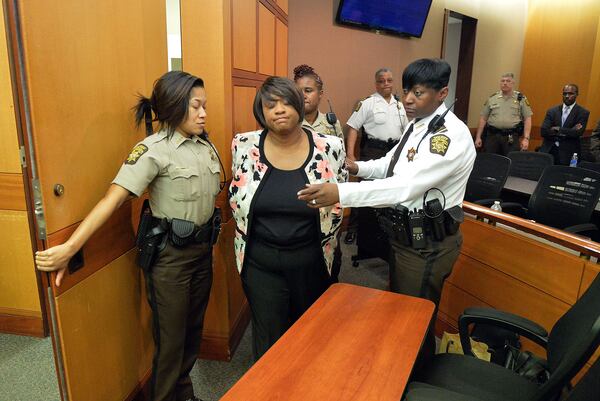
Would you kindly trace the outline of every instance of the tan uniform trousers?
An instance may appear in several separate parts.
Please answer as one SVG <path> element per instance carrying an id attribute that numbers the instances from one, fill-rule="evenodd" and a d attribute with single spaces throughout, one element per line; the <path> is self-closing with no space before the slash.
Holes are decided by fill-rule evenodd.
<path id="1" fill-rule="evenodd" d="M 150 393 L 152 401 L 184 401 L 194 396 L 192 384 L 189 374 L 197 358 L 202 337 L 203 321 L 209 298 L 212 281 L 212 246 L 208 243 L 192 244 L 184 248 L 175 248 L 169 242 L 159 255 L 157 261 L 146 276 L 146 286 L 148 301 L 152 310 L 153 326 L 153 334 L 155 345 Z"/>
<path id="2" fill-rule="evenodd" d="M 427 240 L 427 247 L 419 250 L 401 244 L 394 240 L 390 240 L 391 249 L 390 266 L 389 274 L 391 291 L 407 295 L 428 299 L 434 302 L 437 308 L 439 304 L 444 281 L 451 274 L 453 266 L 459 255 L 462 242 L 462 234 L 459 229 L 458 233 L 445 237 L 441 242 Z"/>

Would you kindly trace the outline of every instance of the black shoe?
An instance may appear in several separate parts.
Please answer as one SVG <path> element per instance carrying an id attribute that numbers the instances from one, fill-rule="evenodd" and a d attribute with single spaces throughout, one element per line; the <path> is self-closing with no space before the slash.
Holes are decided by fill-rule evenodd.
<path id="1" fill-rule="evenodd" d="M 356 238 L 356 232 L 349 232 L 351 231 L 347 232 L 344 238 L 344 243 L 347 244 L 352 244 L 355 242 Z"/>

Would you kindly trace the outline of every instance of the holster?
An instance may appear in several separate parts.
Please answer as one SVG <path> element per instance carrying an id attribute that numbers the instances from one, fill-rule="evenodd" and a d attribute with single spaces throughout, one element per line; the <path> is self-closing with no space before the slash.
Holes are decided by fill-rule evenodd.
<path id="1" fill-rule="evenodd" d="M 389 238 L 397 241 L 404 245 L 409 246 L 411 243 L 408 233 L 408 209 L 401 205 L 394 208 L 379 208 L 375 210 L 378 222 L 382 230 Z"/>
<path id="2" fill-rule="evenodd" d="M 144 272 L 149 272 L 154 264 L 159 253 L 166 245 L 166 234 L 168 230 L 168 224 L 166 219 L 159 220 L 153 217 L 150 209 L 148 200 L 145 200 L 142 208 L 136 241 L 136 245 L 138 249 L 138 254 L 136 262 Z"/>

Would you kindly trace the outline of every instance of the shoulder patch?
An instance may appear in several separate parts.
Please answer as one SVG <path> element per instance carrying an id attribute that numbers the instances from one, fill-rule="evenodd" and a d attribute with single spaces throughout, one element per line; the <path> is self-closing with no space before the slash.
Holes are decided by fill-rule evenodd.
<path id="1" fill-rule="evenodd" d="M 125 161 L 124 164 L 132 165 L 136 164 L 136 163 L 142 155 L 148 151 L 148 147 L 146 145 L 142 144 L 137 144 L 132 150 Z"/>
<path id="2" fill-rule="evenodd" d="M 524 100 L 527 106 L 530 107 L 530 103 L 528 99 L 526 98 L 528 97 L 524 97 Z"/>
<path id="3" fill-rule="evenodd" d="M 430 152 L 440 155 L 444 157 L 448 149 L 451 141 L 449 137 L 443 134 L 433 135 L 430 139 Z"/>
<path id="4" fill-rule="evenodd" d="M 354 112 L 358 112 L 360 109 L 362 105 L 362 101 L 359 101 L 356 106 L 354 110 Z"/>

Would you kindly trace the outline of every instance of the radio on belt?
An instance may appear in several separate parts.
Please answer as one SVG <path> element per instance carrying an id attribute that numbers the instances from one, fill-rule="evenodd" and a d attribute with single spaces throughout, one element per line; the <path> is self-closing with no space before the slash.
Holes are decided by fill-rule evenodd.
<path id="1" fill-rule="evenodd" d="M 415 210 L 409 214 L 408 219 L 409 226 L 412 243 L 412 247 L 415 249 L 422 249 L 426 247 L 425 230 L 425 216 L 422 210 Z"/>

